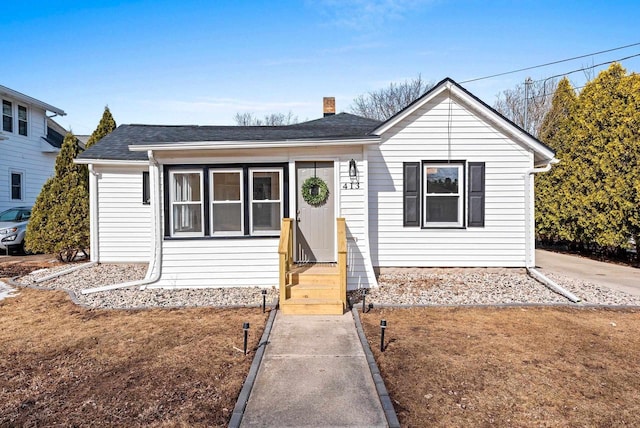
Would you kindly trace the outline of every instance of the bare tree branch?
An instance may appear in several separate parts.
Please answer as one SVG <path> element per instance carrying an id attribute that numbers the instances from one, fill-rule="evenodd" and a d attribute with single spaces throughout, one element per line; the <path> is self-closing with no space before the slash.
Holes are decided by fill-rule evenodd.
<path id="1" fill-rule="evenodd" d="M 382 121 L 391 117 L 421 96 L 426 92 L 433 87 L 434 83 L 424 81 L 420 74 L 415 78 L 401 83 L 392 83 L 387 87 L 356 97 L 350 107 L 350 111 L 355 114 L 361 116 Z"/>
<path id="2" fill-rule="evenodd" d="M 281 113 L 274 113 L 265 115 L 263 119 L 258 118 L 255 114 L 249 112 L 241 113 L 235 113 L 234 120 L 237 126 L 284 126 L 298 123 L 298 116 L 293 115 L 293 114 L 290 110 L 287 114 Z"/>

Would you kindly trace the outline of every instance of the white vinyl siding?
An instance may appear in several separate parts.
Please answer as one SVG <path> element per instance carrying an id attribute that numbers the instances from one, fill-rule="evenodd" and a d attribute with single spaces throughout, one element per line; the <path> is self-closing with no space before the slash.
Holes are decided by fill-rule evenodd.
<path id="1" fill-rule="evenodd" d="M 32 206 L 46 180 L 53 175 L 56 152 L 47 153 L 42 150 L 43 144 L 51 148 L 49 144 L 43 141 L 42 137 L 46 135 L 46 120 L 44 111 L 37 108 L 29 108 L 27 112 L 29 117 L 28 126 L 28 136 L 18 135 L 17 110 L 17 102 L 3 98 L 4 101 L 11 102 L 13 111 L 12 115 L 13 131 L 9 132 L 0 129 L 0 166 L 0 211 L 17 206 Z M 22 172 L 22 194 L 19 202 L 11 199 L 11 171 Z"/>
<path id="2" fill-rule="evenodd" d="M 143 166 L 135 167 L 116 167 L 96 166 L 95 171 L 99 174 L 98 183 L 98 239 L 100 247 L 100 262 L 108 263 L 149 262 L 151 247 L 151 205 L 142 204 L 143 173 Z"/>
<path id="3" fill-rule="evenodd" d="M 525 266 L 525 172 L 533 166 L 533 154 L 498 131 L 471 111 L 455 102 L 451 106 L 452 117 L 450 122 L 448 98 L 441 96 L 426 104 L 382 136 L 382 144 L 368 147 L 369 170 L 369 229 L 373 265 L 383 267 L 487 267 L 492 266 L 515 267 Z M 467 162 L 485 162 L 485 225 L 481 228 L 440 229 L 425 229 L 403 226 L 403 162 L 421 161 L 463 160 Z"/>

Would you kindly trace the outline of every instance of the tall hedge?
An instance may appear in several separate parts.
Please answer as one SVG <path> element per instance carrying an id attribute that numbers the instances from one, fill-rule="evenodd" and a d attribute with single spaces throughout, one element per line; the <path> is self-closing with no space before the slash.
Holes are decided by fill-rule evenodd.
<path id="1" fill-rule="evenodd" d="M 630 247 L 630 237 L 635 240 L 637 251 L 640 246 L 640 76 L 634 73 L 629 75 L 620 64 L 613 64 L 586 85 L 578 97 L 574 107 L 567 110 L 566 117 L 559 122 L 556 134 L 550 133 L 547 143 L 557 150 L 562 163 L 549 178 L 539 180 L 537 206 L 540 210 L 537 228 L 538 235 L 545 239 L 561 239 L 581 245 L 607 249 L 624 249 Z M 541 188 L 545 184 L 549 186 L 548 192 Z M 561 97 L 559 86 L 556 96 Z"/>

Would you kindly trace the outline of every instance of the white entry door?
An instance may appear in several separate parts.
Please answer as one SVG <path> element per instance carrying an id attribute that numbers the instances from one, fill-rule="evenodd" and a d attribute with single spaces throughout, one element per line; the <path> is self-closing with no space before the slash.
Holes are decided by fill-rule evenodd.
<path id="1" fill-rule="evenodd" d="M 336 262 L 335 249 L 335 198 L 334 173 L 334 162 L 324 162 L 296 162 L 296 204 L 297 208 L 296 217 L 296 262 Z M 302 192 L 302 186 L 307 179 L 314 176 L 322 179 L 327 185 L 329 192 L 325 202 L 315 205 L 311 205 L 304 200 Z"/>

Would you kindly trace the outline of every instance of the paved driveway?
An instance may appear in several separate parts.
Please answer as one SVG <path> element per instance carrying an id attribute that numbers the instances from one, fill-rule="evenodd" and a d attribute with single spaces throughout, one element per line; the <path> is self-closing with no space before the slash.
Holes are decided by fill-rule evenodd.
<path id="1" fill-rule="evenodd" d="M 626 292 L 633 295 L 640 296 L 640 269 L 636 268 L 597 261 L 582 257 L 557 253 L 543 250 L 536 250 L 536 264 L 543 273 L 546 272 L 555 273 L 586 281 L 613 289 Z"/>

